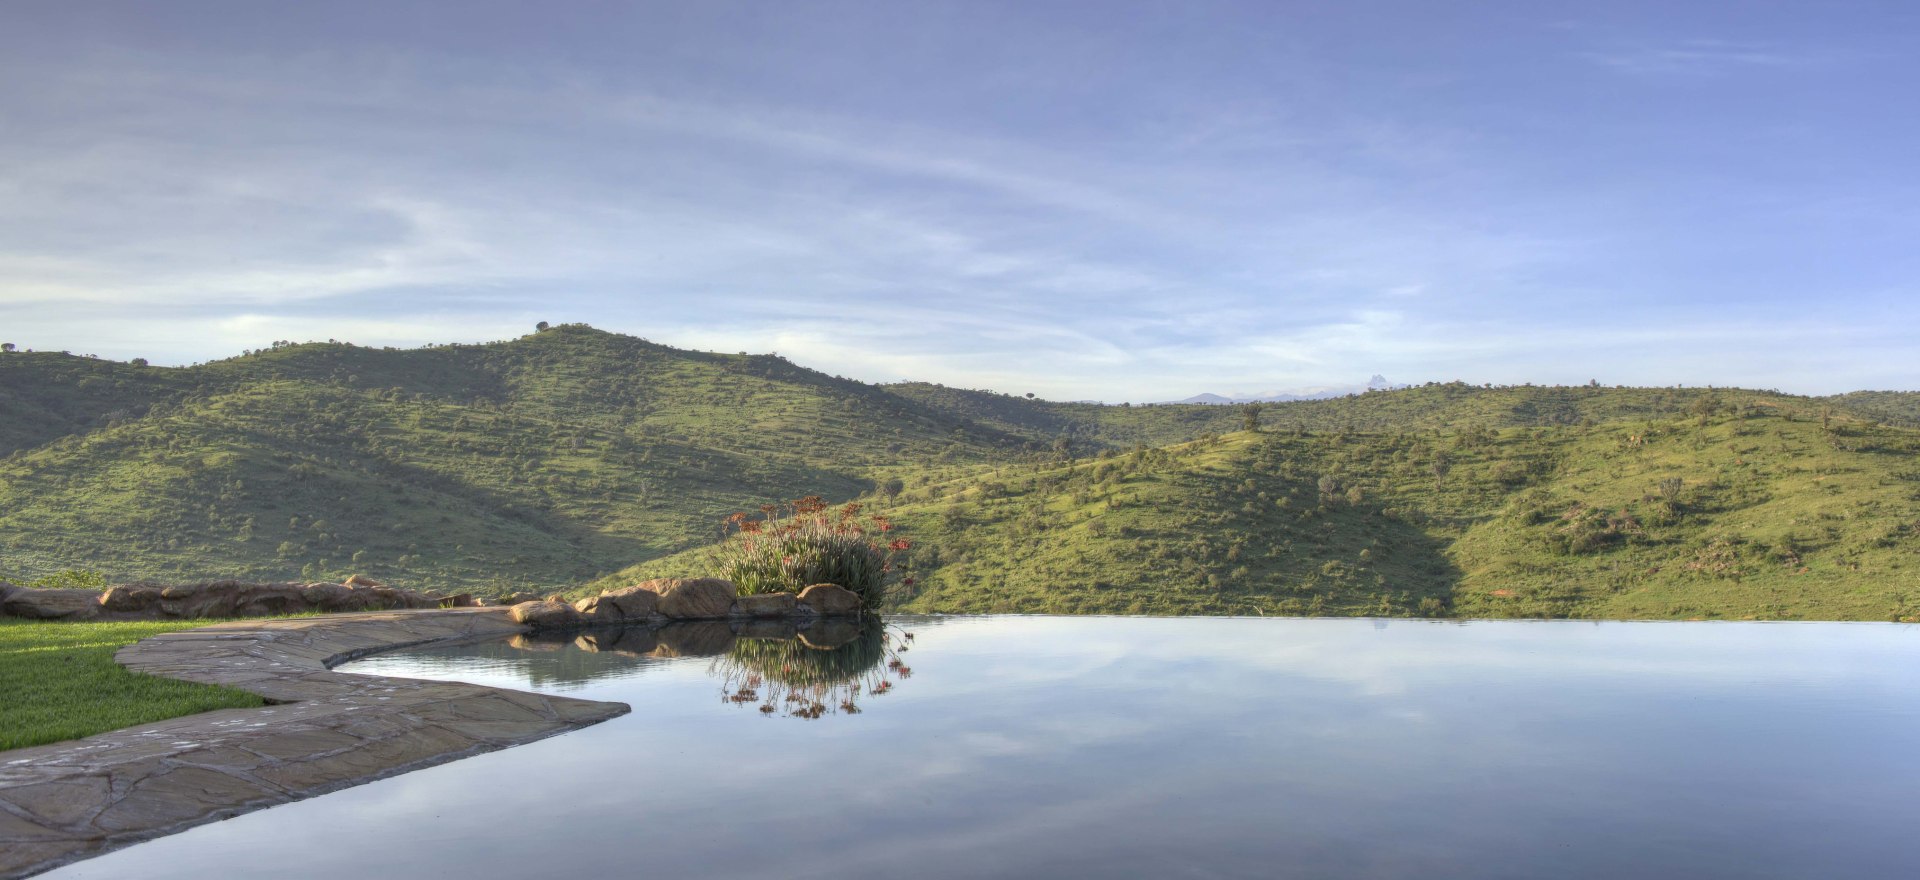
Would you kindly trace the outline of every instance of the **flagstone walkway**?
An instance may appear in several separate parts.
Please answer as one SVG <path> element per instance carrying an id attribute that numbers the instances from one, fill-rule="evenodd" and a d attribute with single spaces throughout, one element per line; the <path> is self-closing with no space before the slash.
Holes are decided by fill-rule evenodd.
<path id="1" fill-rule="evenodd" d="M 132 671 L 245 689 L 275 702 L 267 707 L 215 711 L 38 747 L 0 752 L 0 878 L 10 880 L 193 826 L 484 752 L 541 739 L 625 714 L 629 706 L 471 685 L 333 672 L 331 667 L 378 651 L 419 644 L 524 632 L 501 608 L 461 608 L 230 622 L 149 638 L 120 650 L 115 659 Z"/>

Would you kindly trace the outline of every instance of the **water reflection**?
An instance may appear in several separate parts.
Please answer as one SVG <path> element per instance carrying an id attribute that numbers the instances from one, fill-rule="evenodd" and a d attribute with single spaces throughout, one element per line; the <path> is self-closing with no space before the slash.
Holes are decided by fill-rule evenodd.
<path id="1" fill-rule="evenodd" d="M 877 652 L 865 628 L 848 641 L 760 628 L 608 632 L 534 651 L 493 643 L 421 648 L 355 662 L 349 670 L 452 678 L 627 702 L 635 712 L 588 729 L 221 822 L 55 871 L 60 880 L 139 880 L 531 877 L 553 874 L 560 846 L 567 874 L 768 880 L 1005 877 L 1413 878 L 1603 880 L 1622 878 L 1875 880 L 1920 876 L 1911 830 L 1920 820 L 1912 783 L 1920 761 L 1920 626 L 1821 624 L 1627 624 L 1238 619 L 1000 618 L 892 618 L 919 638 L 892 637 Z M 894 682 L 893 696 L 827 724 L 759 723 L 758 701 L 713 705 L 729 668 L 807 689 L 847 671 Z M 891 661 L 910 658 L 919 673 L 904 687 Z"/>
<path id="2" fill-rule="evenodd" d="M 723 704 L 755 709 L 763 715 L 813 720 L 832 715 L 861 713 L 863 700 L 889 694 L 914 672 L 900 657 L 909 650 L 915 634 L 875 616 L 820 620 L 801 628 L 787 621 L 690 622 L 518 635 L 505 640 L 444 647 L 360 662 L 356 670 L 417 677 L 453 677 L 490 683 L 578 692 L 598 681 L 630 678 L 657 668 L 661 662 L 682 658 L 711 658 L 706 671 L 719 682 Z"/>
<path id="3" fill-rule="evenodd" d="M 895 679 L 911 678 L 912 671 L 899 657 L 913 637 L 909 631 L 890 631 L 877 617 L 857 621 L 830 621 L 790 637 L 740 638 L 726 654 L 714 660 L 709 670 L 722 680 L 722 701 L 737 706 L 755 705 L 761 714 L 813 720 L 831 714 L 859 714 L 862 696 L 880 697 L 893 691 Z"/>

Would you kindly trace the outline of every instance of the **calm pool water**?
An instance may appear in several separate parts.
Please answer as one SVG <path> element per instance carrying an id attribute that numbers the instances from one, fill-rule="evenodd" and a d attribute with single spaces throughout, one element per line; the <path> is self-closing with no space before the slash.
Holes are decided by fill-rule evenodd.
<path id="1" fill-rule="evenodd" d="M 1872 624 L 1629 623 L 985 617 L 890 620 L 890 642 L 859 636 L 832 650 L 710 631 L 567 644 L 506 641 L 396 653 L 351 664 L 350 670 L 472 681 L 629 703 L 634 713 L 596 727 L 199 828 L 55 871 L 59 878 L 887 877 L 1884 878 L 1920 876 L 1920 627 Z"/>

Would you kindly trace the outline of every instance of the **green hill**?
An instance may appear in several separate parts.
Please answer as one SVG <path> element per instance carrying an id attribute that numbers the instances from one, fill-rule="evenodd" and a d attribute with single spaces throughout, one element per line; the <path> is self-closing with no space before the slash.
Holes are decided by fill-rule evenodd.
<path id="1" fill-rule="evenodd" d="M 1837 418 L 1824 427 L 1816 404 L 1781 405 L 1777 395 L 1723 394 L 1735 402 L 1690 416 L 1588 426 L 1325 434 L 1269 429 L 1065 463 L 977 468 L 959 478 L 937 474 L 890 500 L 870 498 L 920 541 L 907 562 L 917 582 L 900 600 L 909 610 L 953 612 L 1361 614 L 1549 617 L 1899 619 L 1920 618 L 1920 432 Z M 698 570 L 705 556 L 696 551 L 643 564 L 600 583 Z"/>
<path id="2" fill-rule="evenodd" d="M 56 354 L 12 353 L 0 358 L 0 424 L 13 425 L 0 471 L 0 570 L 32 577 L 75 566 L 102 570 L 111 578 L 208 576 L 315 577 L 362 572 L 423 586 L 499 588 L 563 584 L 709 539 L 715 519 L 729 510 L 795 494 L 857 495 L 897 461 L 978 462 L 1015 453 L 1026 441 L 866 385 L 805 370 L 775 358 L 686 352 L 581 327 L 562 327 L 506 343 L 393 351 L 334 344 L 290 345 L 191 368 L 140 367 Z"/>
<path id="3" fill-rule="evenodd" d="M 1479 386 L 1451 383 L 1260 407 L 1260 432 L 1244 432 L 1241 406 L 1063 404 L 919 383 L 877 386 L 829 376 L 775 357 L 689 352 L 572 324 L 504 342 L 392 351 L 337 343 L 282 345 L 190 368 L 165 368 L 37 352 L 0 356 L 0 572 L 31 578 L 80 567 L 113 579 L 375 575 L 425 589 L 556 589 L 696 570 L 723 514 L 809 493 L 885 506 L 918 538 L 908 609 L 953 611 L 1887 618 L 1920 614 L 1913 566 L 1920 509 L 1920 433 L 1907 427 L 1920 395 L 1872 391 L 1821 399 L 1726 389 Z"/>

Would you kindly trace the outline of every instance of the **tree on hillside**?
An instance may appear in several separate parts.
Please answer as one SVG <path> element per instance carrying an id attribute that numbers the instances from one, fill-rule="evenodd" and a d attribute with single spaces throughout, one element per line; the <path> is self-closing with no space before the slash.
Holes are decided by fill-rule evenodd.
<path id="1" fill-rule="evenodd" d="M 1260 426 L 1260 420 L 1261 406 L 1257 403 L 1252 403 L 1244 406 L 1242 410 L 1243 429 L 1250 432 L 1257 431 Z"/>
<path id="2" fill-rule="evenodd" d="M 536 331 L 543 332 L 549 330 L 551 325 L 546 321 L 541 321 L 536 324 Z"/>
<path id="3" fill-rule="evenodd" d="M 5 343 L 0 343 L 0 352 L 12 352 L 16 351 L 16 344 L 9 342 Z"/>

